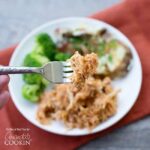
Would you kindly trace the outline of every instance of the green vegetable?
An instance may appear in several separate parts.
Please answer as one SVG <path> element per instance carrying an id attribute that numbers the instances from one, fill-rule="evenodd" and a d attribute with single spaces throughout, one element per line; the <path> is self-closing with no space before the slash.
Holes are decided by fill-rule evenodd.
<path id="1" fill-rule="evenodd" d="M 58 52 L 55 56 L 55 60 L 60 61 L 65 61 L 71 57 L 71 54 L 59 52 L 59 54 Z"/>
<path id="2" fill-rule="evenodd" d="M 35 40 L 35 44 L 31 53 L 27 54 L 24 60 L 23 64 L 24 66 L 33 67 L 40 67 L 47 63 L 51 60 L 64 61 L 68 59 L 72 55 L 65 53 L 59 52 L 57 49 L 55 44 L 51 38 L 47 33 L 41 33 L 37 35 Z M 24 75 L 23 76 L 23 80 L 25 81 L 25 85 L 22 88 L 22 93 L 24 97 L 30 101 L 35 102 L 37 102 L 39 99 L 40 94 L 41 94 L 48 84 L 48 81 L 38 74 L 26 74 Z"/>
<path id="3" fill-rule="evenodd" d="M 31 53 L 27 55 L 24 60 L 24 66 L 33 67 L 40 67 L 44 64 L 50 61 L 49 60 L 47 57 L 34 53 Z"/>
<path id="4" fill-rule="evenodd" d="M 113 39 L 108 43 L 108 47 L 113 49 L 117 48 L 117 44 L 118 46 L 117 41 L 118 40 Z"/>
<path id="5" fill-rule="evenodd" d="M 40 87 L 42 91 L 48 86 L 49 82 L 44 78 L 42 78 L 42 81 Z"/>
<path id="6" fill-rule="evenodd" d="M 109 54 L 108 59 L 111 63 L 113 60 L 113 59 L 112 55 L 110 55 Z"/>
<path id="7" fill-rule="evenodd" d="M 26 83 L 31 84 L 41 84 L 42 80 L 42 76 L 38 74 L 24 74 L 23 77 L 23 79 Z"/>
<path id="8" fill-rule="evenodd" d="M 41 33 L 37 35 L 36 38 L 36 43 L 37 45 L 36 46 L 38 54 L 40 51 L 40 53 L 44 53 L 45 55 L 46 56 L 51 60 L 53 61 L 57 50 L 56 51 L 56 46 L 51 37 L 46 33 Z"/>
<path id="9" fill-rule="evenodd" d="M 105 54 L 106 42 L 104 41 L 102 41 L 99 43 L 98 52 L 97 52 L 100 57 L 104 55 Z"/>
<path id="10" fill-rule="evenodd" d="M 49 82 L 45 80 L 41 75 L 37 74 L 26 74 L 22 76 L 24 77 L 23 78 L 26 84 L 23 86 L 22 91 L 23 96 L 30 101 L 35 102 L 37 102 L 41 93 L 47 85 L 48 83 Z M 34 52 L 32 52 L 26 56 L 24 60 L 24 66 L 33 67 L 40 67 L 46 63 L 49 62 L 49 59 L 45 56 L 38 54 Z"/>
<path id="11" fill-rule="evenodd" d="M 83 43 L 83 38 L 79 36 L 75 36 L 77 37 L 71 37 L 67 40 L 70 42 L 76 44 L 81 43 L 79 44 Z"/>
<path id="12" fill-rule="evenodd" d="M 45 64 L 49 62 L 49 59 L 46 57 L 38 54 L 32 53 L 28 54 L 25 58 L 24 63 L 25 66 L 32 67 L 40 67 Z M 24 77 L 23 78 L 26 83 L 31 84 L 36 84 L 40 85 L 43 81 L 43 77 L 41 75 L 37 74 L 26 74 L 22 76 Z"/>
<path id="13" fill-rule="evenodd" d="M 36 44 L 33 48 L 32 54 L 33 53 L 35 53 L 46 57 L 48 56 L 45 56 L 45 54 L 43 50 L 43 46 Z"/>
<path id="14" fill-rule="evenodd" d="M 40 86 L 36 84 L 31 84 L 33 85 L 27 84 L 25 84 L 22 89 L 22 94 L 24 97 L 25 98 L 30 101 L 33 102 L 37 102 L 39 99 L 39 97 L 42 91 L 40 90 Z"/>
<path id="15" fill-rule="evenodd" d="M 86 42 L 86 41 L 83 37 L 77 36 L 73 36 L 69 38 L 68 37 L 68 41 L 72 46 L 72 48 L 81 52 L 81 48 Z"/>

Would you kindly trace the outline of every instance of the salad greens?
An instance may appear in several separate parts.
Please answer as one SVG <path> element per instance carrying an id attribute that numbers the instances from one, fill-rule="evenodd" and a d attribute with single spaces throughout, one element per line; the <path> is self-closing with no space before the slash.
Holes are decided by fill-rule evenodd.
<path id="1" fill-rule="evenodd" d="M 25 58 L 24 57 L 23 65 L 29 67 L 40 67 L 49 62 L 50 61 L 64 61 L 68 59 L 71 55 L 67 53 L 63 53 L 58 50 L 56 45 L 50 36 L 46 33 L 39 33 L 35 38 L 35 44 L 31 52 L 32 53 L 27 54 Z M 32 102 L 37 102 L 39 99 L 39 97 L 44 90 L 47 86 L 48 85 L 48 81 L 45 79 L 39 74 L 24 74 L 23 77 L 23 79 L 25 83 L 23 87 L 22 88 L 22 94 L 24 97 L 26 99 Z"/>

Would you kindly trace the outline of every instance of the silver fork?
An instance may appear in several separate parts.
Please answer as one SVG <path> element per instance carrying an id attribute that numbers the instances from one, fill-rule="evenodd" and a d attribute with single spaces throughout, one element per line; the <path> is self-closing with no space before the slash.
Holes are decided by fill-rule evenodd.
<path id="1" fill-rule="evenodd" d="M 68 77 L 71 77 L 73 70 L 72 71 L 70 62 L 52 61 L 54 62 L 50 62 L 46 64 L 42 67 L 17 67 L 5 66 L 1 66 L 0 69 L 0 75 L 13 74 L 18 74 L 35 73 L 40 74 L 46 79 L 51 82 L 59 84 L 62 83 L 67 83 L 71 82 L 70 78 Z"/>

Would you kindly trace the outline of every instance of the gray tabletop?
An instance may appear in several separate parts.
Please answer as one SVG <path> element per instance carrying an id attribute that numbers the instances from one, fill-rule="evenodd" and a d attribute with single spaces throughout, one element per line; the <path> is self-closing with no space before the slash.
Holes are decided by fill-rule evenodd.
<path id="1" fill-rule="evenodd" d="M 18 42 L 26 35 L 32 30 L 36 27 L 48 21 L 59 18 L 73 16 L 87 16 L 93 13 L 104 9 L 114 4 L 121 2 L 121 0 L 0 0 L 0 48 L 10 47 L 9 46 Z M 94 140 L 80 148 L 80 150 L 150 150 L 150 116 L 145 118 L 115 131 L 101 138 Z"/>

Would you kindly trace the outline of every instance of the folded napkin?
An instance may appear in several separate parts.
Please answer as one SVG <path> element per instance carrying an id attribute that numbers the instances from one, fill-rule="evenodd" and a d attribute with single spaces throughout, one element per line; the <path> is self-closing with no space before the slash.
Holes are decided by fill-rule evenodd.
<path id="1" fill-rule="evenodd" d="M 16 150 L 30 149 L 35 150 L 42 150 L 40 149 L 46 150 L 50 149 L 55 150 L 71 150 L 75 149 L 80 146 L 97 137 L 99 137 L 116 129 L 150 114 L 150 102 L 149 98 L 150 80 L 150 63 L 149 59 L 150 53 L 150 42 L 149 44 L 150 36 L 150 28 L 149 30 L 150 24 L 150 0 L 128 0 L 123 2 L 104 11 L 95 14 L 90 17 L 104 21 L 112 25 L 117 28 L 121 31 L 129 38 L 136 48 L 141 60 L 143 69 L 143 79 L 142 88 L 140 94 L 136 103 L 129 113 L 119 122 L 111 127 L 101 132 L 91 135 L 79 137 L 70 137 L 57 135 L 50 133 L 44 131 L 34 126 L 30 123 L 19 113 L 11 100 L 10 100 L 2 110 L 0 110 L 1 121 L 0 128 L 0 149 L 7 150 L 7 149 Z M 6 128 L 30 128 L 30 135 L 32 140 L 30 146 L 7 146 L 4 144 L 4 140 L 6 132 Z M 0 52 L 0 64 L 7 65 L 9 61 L 13 51 L 16 47 L 12 47 Z M 135 88 L 130 85 L 131 90 Z M 14 131 L 14 135 L 16 134 Z M 135 76 L 136 79 L 136 73 Z"/>

